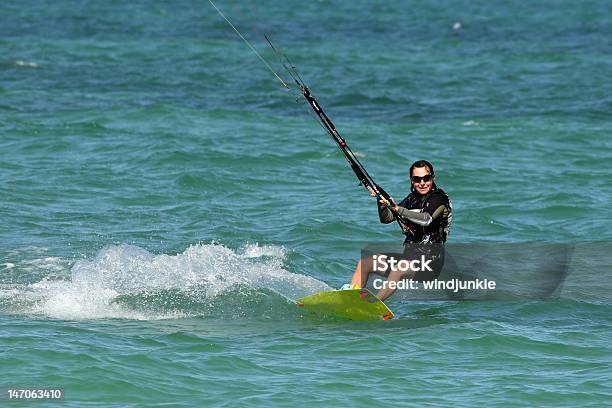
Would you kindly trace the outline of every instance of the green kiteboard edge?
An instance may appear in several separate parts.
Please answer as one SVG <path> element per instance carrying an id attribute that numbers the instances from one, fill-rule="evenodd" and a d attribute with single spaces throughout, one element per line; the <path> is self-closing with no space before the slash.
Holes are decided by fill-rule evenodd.
<path id="1" fill-rule="evenodd" d="M 296 301 L 297 306 L 302 307 L 307 310 L 316 314 L 345 318 L 352 320 L 363 321 L 388 320 L 395 316 L 388 307 L 371 292 L 367 289 L 351 289 L 349 290 L 344 290 L 322 291 L 305 297 Z"/>

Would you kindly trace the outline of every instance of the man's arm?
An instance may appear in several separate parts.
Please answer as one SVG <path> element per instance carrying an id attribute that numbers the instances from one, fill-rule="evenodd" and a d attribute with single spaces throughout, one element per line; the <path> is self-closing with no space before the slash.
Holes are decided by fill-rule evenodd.
<path id="1" fill-rule="evenodd" d="M 439 205 L 435 210 L 432 215 L 427 212 L 417 212 L 404 208 L 406 207 L 397 206 L 397 211 L 399 215 L 408 220 L 418 225 L 423 226 L 427 226 L 431 224 L 436 218 L 443 214 L 446 210 L 446 205 Z M 391 212 L 388 208 L 387 211 Z"/>
<path id="2" fill-rule="evenodd" d="M 428 200 L 427 206 L 420 212 L 416 210 L 410 210 L 401 206 L 402 202 L 396 209 L 401 216 L 414 223 L 421 226 L 428 226 L 437 218 L 448 213 L 448 200 L 445 194 L 434 192 Z"/>

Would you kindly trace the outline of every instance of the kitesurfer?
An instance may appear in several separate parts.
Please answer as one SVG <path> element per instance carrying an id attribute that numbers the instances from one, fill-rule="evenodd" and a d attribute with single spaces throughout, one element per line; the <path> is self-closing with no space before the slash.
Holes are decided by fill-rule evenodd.
<path id="1" fill-rule="evenodd" d="M 394 214 L 399 214 L 406 223 L 404 230 L 405 237 L 403 257 L 413 259 L 424 254 L 432 260 L 433 267 L 431 272 L 411 270 L 407 271 L 393 270 L 383 273 L 373 270 L 372 258 L 360 259 L 353 275 L 351 283 L 342 288 L 363 288 L 367 283 L 369 274 L 373 272 L 387 277 L 387 281 L 399 281 L 403 279 L 424 280 L 435 279 L 440 273 L 444 260 L 444 244 L 448 236 L 452 218 L 452 209 L 450 200 L 447 194 L 436 185 L 433 165 L 425 160 L 418 160 L 410 168 L 411 193 L 398 204 L 391 198 L 387 200 L 379 194 L 377 203 L 380 221 L 385 224 L 393 222 L 396 218 Z M 394 293 L 395 289 L 391 289 L 388 284 L 378 292 L 377 297 L 383 301 Z M 376 197 L 376 192 L 369 186 L 370 194 Z"/>

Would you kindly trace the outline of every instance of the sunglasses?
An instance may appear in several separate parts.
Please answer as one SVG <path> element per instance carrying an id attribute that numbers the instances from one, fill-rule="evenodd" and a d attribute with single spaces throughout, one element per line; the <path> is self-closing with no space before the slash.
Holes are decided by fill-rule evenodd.
<path id="1" fill-rule="evenodd" d="M 421 177 L 419 176 L 411 176 L 411 180 L 415 183 L 417 184 L 422 182 L 428 182 L 432 180 L 433 176 L 432 174 L 428 174 L 426 175 Z"/>

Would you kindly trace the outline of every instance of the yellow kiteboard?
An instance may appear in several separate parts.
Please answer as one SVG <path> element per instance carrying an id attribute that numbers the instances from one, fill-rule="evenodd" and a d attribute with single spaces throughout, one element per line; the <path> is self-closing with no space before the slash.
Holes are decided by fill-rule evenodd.
<path id="1" fill-rule="evenodd" d="M 392 319 L 394 315 L 386 305 L 367 289 L 350 289 L 348 290 L 336 290 L 319 292 L 296 301 L 297 305 L 317 314 L 339 317 L 361 321 L 386 320 Z"/>

